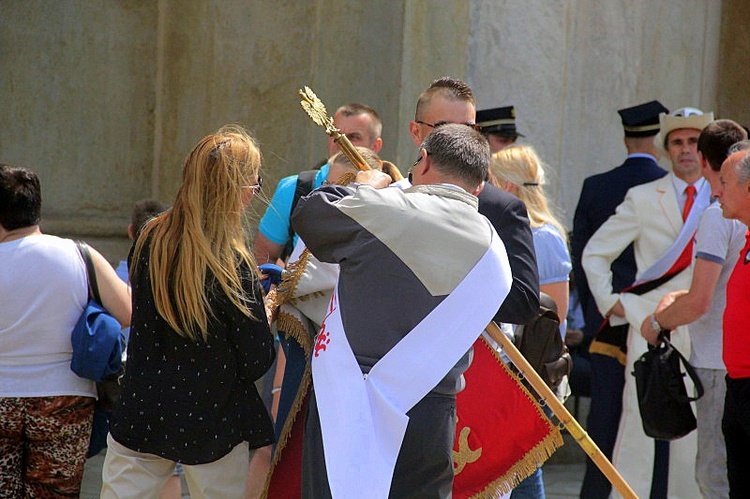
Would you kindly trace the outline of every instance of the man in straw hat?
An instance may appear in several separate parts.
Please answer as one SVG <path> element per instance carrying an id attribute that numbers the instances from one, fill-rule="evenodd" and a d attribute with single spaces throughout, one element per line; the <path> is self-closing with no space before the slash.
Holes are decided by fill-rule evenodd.
<path id="1" fill-rule="evenodd" d="M 648 347 L 640 333 L 640 324 L 653 311 L 664 293 L 689 287 L 692 273 L 693 253 L 693 240 L 700 216 L 710 202 L 710 186 L 701 175 L 697 144 L 701 130 L 713 120 L 713 115 L 694 108 L 682 108 L 670 114 L 660 113 L 660 130 L 653 143 L 665 152 L 672 165 L 672 171 L 665 177 L 630 189 L 615 213 L 597 230 L 584 249 L 582 261 L 589 285 L 599 310 L 612 326 L 629 323 L 625 371 L 630 373 L 634 362 Z M 694 433 L 673 442 L 655 441 L 655 454 L 643 453 L 649 440 L 643 432 L 633 376 L 626 376 L 623 398 L 623 410 L 612 462 L 640 497 L 696 497 L 700 494 L 692 475 L 695 463 L 696 440 Z M 634 285 L 618 293 L 613 292 L 612 264 L 632 242 L 639 275 Z M 689 335 L 685 333 L 673 335 L 673 344 L 686 356 L 690 351 Z"/>
<path id="2" fill-rule="evenodd" d="M 680 325 L 689 324 L 691 344 L 690 362 L 704 387 L 704 395 L 696 401 L 697 434 L 696 479 L 703 497 L 729 497 L 726 448 L 721 429 L 721 422 L 726 392 L 725 387 L 726 368 L 722 359 L 722 318 L 726 301 L 726 287 L 727 281 L 745 241 L 746 226 L 738 220 L 723 218 L 719 203 L 713 202 L 701 215 L 695 241 L 696 259 L 690 289 L 668 294 L 661 301 L 657 309 L 645 319 L 641 326 L 641 335 L 654 345 L 662 330 L 673 330 Z M 747 138 L 747 133 L 739 124 L 730 120 L 717 120 L 705 127 L 697 141 L 703 177 L 711 184 L 713 194 L 718 192 L 721 167 L 733 145 Z"/>

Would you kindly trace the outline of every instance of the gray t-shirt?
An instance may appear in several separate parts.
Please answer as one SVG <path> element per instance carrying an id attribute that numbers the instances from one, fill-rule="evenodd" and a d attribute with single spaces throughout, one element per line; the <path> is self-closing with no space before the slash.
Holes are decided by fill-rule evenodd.
<path id="1" fill-rule="evenodd" d="M 726 302 L 726 285 L 740 251 L 745 243 L 744 237 L 747 227 L 739 221 L 724 219 L 719 203 L 713 202 L 701 216 L 696 236 L 696 258 L 708 260 L 722 265 L 722 269 L 718 280 L 709 311 L 689 326 L 690 335 L 692 344 L 690 362 L 695 367 L 711 369 L 725 369 L 722 358 L 722 326 L 723 314 Z"/>

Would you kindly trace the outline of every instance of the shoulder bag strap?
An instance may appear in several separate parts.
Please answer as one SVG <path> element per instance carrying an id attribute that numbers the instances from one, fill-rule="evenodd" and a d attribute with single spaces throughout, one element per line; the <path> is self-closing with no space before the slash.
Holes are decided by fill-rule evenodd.
<path id="1" fill-rule="evenodd" d="M 95 268 L 91 256 L 88 245 L 80 240 L 76 240 L 75 242 L 79 252 L 85 262 L 88 280 L 89 294 L 89 299 L 93 298 L 97 303 L 101 304 L 101 299 L 99 294 Z"/>
<path id="2" fill-rule="evenodd" d="M 305 196 L 310 193 L 313 189 L 315 179 L 318 173 L 318 170 L 307 170 L 299 173 L 295 186 L 295 190 L 289 214 L 290 219 L 293 212 L 300 198 Z M 294 230 L 289 222 L 289 240 L 283 249 L 280 259 L 285 260 L 291 254 L 294 248 Z"/>
<path id="3" fill-rule="evenodd" d="M 672 396 L 676 398 L 678 401 L 685 402 L 685 401 L 690 402 L 695 401 L 702 397 L 704 393 L 704 388 L 700 379 L 697 375 L 692 366 L 679 351 L 671 343 L 667 337 L 662 337 L 667 346 L 673 350 L 673 351 L 678 357 L 684 368 L 686 373 L 692 381 L 698 394 L 694 397 L 685 397 L 672 393 Z"/>

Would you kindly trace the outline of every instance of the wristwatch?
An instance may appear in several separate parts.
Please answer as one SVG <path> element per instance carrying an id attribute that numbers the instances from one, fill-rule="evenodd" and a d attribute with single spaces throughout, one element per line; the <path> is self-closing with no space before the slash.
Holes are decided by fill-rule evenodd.
<path id="1" fill-rule="evenodd" d="M 664 330 L 663 329 L 662 327 L 656 319 L 655 314 L 650 315 L 650 324 L 652 328 L 655 332 L 660 333 Z"/>

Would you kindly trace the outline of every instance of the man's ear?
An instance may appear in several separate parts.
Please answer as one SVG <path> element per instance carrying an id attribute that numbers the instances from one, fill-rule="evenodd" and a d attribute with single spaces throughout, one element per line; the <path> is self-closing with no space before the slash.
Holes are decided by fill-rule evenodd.
<path id="1" fill-rule="evenodd" d="M 379 153 L 382 148 L 383 142 L 382 138 L 379 138 L 375 140 L 375 141 L 372 145 L 371 150 L 377 154 Z"/>
<path id="2" fill-rule="evenodd" d="M 710 166 L 707 161 L 704 157 L 701 151 L 698 151 L 699 162 L 702 170 L 703 169 L 710 168 Z"/>
<path id="3" fill-rule="evenodd" d="M 131 240 L 135 240 L 135 236 L 132 223 L 130 224 L 129 224 L 127 229 L 128 235 L 128 236 Z"/>
<path id="4" fill-rule="evenodd" d="M 431 168 L 431 159 L 429 155 L 425 149 L 421 147 L 420 151 L 421 161 L 416 165 L 420 170 L 423 175 L 427 173 Z"/>
<path id="5" fill-rule="evenodd" d="M 418 147 L 421 146 L 421 138 L 419 132 L 419 124 L 414 121 L 409 122 L 409 131 L 414 144 Z"/>

